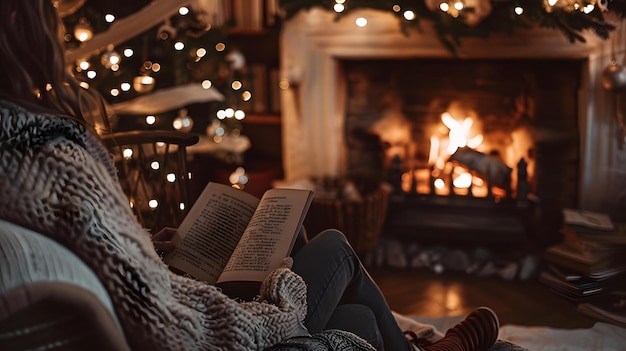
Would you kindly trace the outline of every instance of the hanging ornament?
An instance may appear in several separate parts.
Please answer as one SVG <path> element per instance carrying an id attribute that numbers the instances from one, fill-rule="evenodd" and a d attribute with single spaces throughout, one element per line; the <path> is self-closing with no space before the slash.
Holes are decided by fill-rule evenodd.
<path id="1" fill-rule="evenodd" d="M 490 0 L 464 0 L 465 4 L 464 9 L 462 13 L 462 18 L 468 25 L 473 26 L 477 25 L 479 23 L 491 13 L 492 9 Z"/>
<path id="2" fill-rule="evenodd" d="M 626 68 L 618 63 L 613 59 L 612 62 L 606 67 L 602 73 L 602 81 L 603 87 L 607 90 L 611 91 L 615 91 L 626 90 Z"/>
<path id="3" fill-rule="evenodd" d="M 596 4 L 601 11 L 604 12 L 608 11 L 609 7 L 609 3 L 613 0 L 598 0 Z"/>
<path id="4" fill-rule="evenodd" d="M 618 63 L 616 57 L 616 51 L 615 46 L 617 42 L 623 42 L 616 36 L 620 34 L 621 28 L 615 32 L 612 38 L 611 45 L 611 61 L 609 65 L 603 70 L 602 74 L 601 79 L 603 86 L 606 90 L 613 91 L 618 91 L 626 89 L 626 68 Z"/>
<path id="5" fill-rule="evenodd" d="M 154 89 L 155 85 L 155 80 L 152 76 L 148 75 L 140 75 L 133 78 L 133 86 L 134 90 L 141 94 L 150 92 Z"/>
<path id="6" fill-rule="evenodd" d="M 148 60 L 145 60 L 141 68 L 141 74 L 133 78 L 133 88 L 139 93 L 146 93 L 150 92 L 154 89 L 155 85 L 155 78 L 149 75 L 153 71 L 154 65 L 158 65 Z"/>
<path id="7" fill-rule="evenodd" d="M 83 18 L 80 18 L 78 23 L 74 26 L 74 35 L 76 39 L 83 43 L 89 40 L 93 37 L 93 29 L 90 23 L 86 18 L 82 17 Z"/>
<path id="8" fill-rule="evenodd" d="M 170 19 L 166 19 L 164 23 L 157 29 L 157 37 L 162 40 L 172 39 L 176 37 L 177 33 L 177 29 L 172 26 Z"/>

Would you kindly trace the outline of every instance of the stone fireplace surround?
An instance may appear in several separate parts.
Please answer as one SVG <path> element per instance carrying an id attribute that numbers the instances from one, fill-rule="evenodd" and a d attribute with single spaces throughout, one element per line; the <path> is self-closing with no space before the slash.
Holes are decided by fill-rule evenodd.
<path id="1" fill-rule="evenodd" d="M 303 11 L 283 25 L 281 36 L 281 62 L 280 79 L 289 82 L 289 88 L 281 91 L 283 142 L 283 163 L 286 181 L 325 176 L 341 176 L 346 174 L 346 153 L 344 136 L 345 96 L 346 85 L 340 70 L 340 59 L 426 58 L 453 58 L 441 44 L 427 22 L 422 23 L 422 31 L 405 34 L 401 32 L 396 18 L 390 14 L 372 10 L 360 10 L 347 14 L 340 20 L 335 20 L 333 13 L 315 8 L 308 11 Z M 488 40 L 476 39 L 464 40 L 458 50 L 458 58 L 579 58 L 586 59 L 581 75 L 582 83 L 579 92 L 580 168 L 578 196 L 579 208 L 617 213 L 626 209 L 626 151 L 619 148 L 614 93 L 605 91 L 601 83 L 601 73 L 614 56 L 618 62 L 623 62 L 626 43 L 616 43 L 613 55 L 610 40 L 604 41 L 589 33 L 586 37 L 587 42 L 572 44 L 557 30 L 536 29 L 511 36 L 505 35 L 492 35 Z M 354 20 L 361 16 L 368 18 L 368 25 L 362 29 L 354 25 Z M 617 29 L 623 32 L 625 25 Z"/>

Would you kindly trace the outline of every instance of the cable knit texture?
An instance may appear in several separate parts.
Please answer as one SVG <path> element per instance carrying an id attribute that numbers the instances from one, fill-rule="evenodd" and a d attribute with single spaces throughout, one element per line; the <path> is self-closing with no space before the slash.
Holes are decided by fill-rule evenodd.
<path id="1" fill-rule="evenodd" d="M 300 277 L 288 269 L 276 269 L 262 284 L 259 301 L 243 303 L 230 299 L 213 286 L 170 272 L 155 252 L 148 232 L 137 222 L 119 185 L 110 155 L 98 139 L 81 125 L 69 119 L 27 111 L 12 103 L 0 100 L 0 218 L 39 232 L 60 243 L 79 256 L 97 275 L 106 289 L 132 348 L 139 350 L 260 350 L 305 332 L 302 322 L 306 314 L 306 286 Z"/>

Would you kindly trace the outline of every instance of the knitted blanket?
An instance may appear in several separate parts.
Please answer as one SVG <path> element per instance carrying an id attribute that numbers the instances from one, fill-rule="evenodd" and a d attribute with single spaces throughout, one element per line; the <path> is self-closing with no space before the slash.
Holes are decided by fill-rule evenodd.
<path id="1" fill-rule="evenodd" d="M 62 244 L 80 257 L 99 277 L 110 296 L 115 310 L 131 348 L 141 350 L 261 350 L 292 337 L 307 333 L 302 323 L 306 314 L 306 285 L 300 277 L 288 269 L 278 269 L 269 275 L 260 288 L 260 300 L 253 302 L 237 302 L 227 297 L 216 287 L 182 276 L 172 274 L 155 252 L 148 232 L 137 222 L 119 185 L 110 155 L 97 138 L 80 124 L 70 119 L 28 111 L 12 103 L 0 100 L 0 218 L 4 219 L 39 232 Z M 340 349 L 369 350 L 369 346 L 355 336 L 336 339 Z"/>

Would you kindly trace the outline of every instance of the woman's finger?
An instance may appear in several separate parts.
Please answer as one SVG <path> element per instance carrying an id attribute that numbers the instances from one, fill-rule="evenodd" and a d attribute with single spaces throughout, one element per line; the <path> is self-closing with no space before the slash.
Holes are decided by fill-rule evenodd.
<path id="1" fill-rule="evenodd" d="M 293 265 L 293 258 L 289 257 L 285 257 L 282 262 L 280 267 L 287 268 L 291 269 Z"/>
<path id="2" fill-rule="evenodd" d="M 172 239 L 176 233 L 177 229 L 175 228 L 168 227 L 164 227 L 151 238 L 155 241 L 168 241 Z"/>

